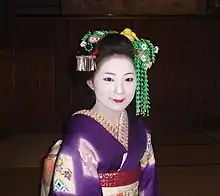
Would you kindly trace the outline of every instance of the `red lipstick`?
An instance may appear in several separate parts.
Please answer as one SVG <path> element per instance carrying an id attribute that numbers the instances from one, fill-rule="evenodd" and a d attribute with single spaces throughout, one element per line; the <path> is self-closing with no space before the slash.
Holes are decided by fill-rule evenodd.
<path id="1" fill-rule="evenodd" d="M 118 103 L 122 103 L 125 99 L 119 99 L 121 100 L 113 99 L 114 102 Z"/>

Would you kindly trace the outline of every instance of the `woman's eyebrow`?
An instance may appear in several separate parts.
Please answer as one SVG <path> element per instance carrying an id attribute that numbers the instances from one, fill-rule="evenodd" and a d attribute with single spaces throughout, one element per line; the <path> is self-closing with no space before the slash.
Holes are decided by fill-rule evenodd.
<path id="1" fill-rule="evenodd" d="M 129 72 L 123 75 L 132 75 L 130 74 L 134 75 L 134 73 L 133 72 Z"/>
<path id="2" fill-rule="evenodd" d="M 115 75 L 117 74 L 110 72 L 106 72 L 103 74 Z"/>

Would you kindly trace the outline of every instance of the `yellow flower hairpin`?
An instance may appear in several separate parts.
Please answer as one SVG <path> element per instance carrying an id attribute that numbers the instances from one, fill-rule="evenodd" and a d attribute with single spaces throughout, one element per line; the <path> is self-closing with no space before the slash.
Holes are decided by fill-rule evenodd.
<path id="1" fill-rule="evenodd" d="M 137 41 L 138 39 L 136 35 L 131 29 L 127 28 L 125 29 L 120 33 L 125 36 L 132 42 L 134 42 L 135 38 Z"/>

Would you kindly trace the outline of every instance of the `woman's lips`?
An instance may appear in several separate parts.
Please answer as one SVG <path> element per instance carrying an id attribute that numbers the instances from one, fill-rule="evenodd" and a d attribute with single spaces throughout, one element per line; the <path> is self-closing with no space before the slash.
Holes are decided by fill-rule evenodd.
<path id="1" fill-rule="evenodd" d="M 121 103 L 126 99 L 114 99 L 112 100 L 116 103 Z"/>

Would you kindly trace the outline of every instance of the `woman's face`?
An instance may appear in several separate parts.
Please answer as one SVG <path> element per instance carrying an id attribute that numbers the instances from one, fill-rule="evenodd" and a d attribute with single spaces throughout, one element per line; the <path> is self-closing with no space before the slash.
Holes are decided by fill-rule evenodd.
<path id="1" fill-rule="evenodd" d="M 99 69 L 96 73 L 92 81 L 89 82 L 89 86 L 94 90 L 96 97 L 96 102 L 109 109 L 113 111 L 122 111 L 130 104 L 133 99 L 135 94 L 136 84 L 136 75 L 134 67 L 132 60 L 124 56 L 115 55 L 102 61 Z"/>

